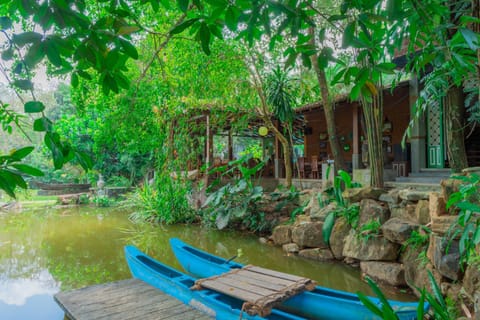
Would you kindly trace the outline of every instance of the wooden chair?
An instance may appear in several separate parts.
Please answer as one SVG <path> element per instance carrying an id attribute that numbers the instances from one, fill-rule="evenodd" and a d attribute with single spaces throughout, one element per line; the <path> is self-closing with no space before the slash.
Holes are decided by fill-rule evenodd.
<path id="1" fill-rule="evenodd" d="M 300 178 L 305 178 L 305 158 L 303 157 L 298 157 L 297 161 L 298 165 Z"/>
<path id="2" fill-rule="evenodd" d="M 318 163 L 318 156 L 312 156 L 311 161 L 311 171 L 312 179 L 317 179 L 319 178 Z"/>

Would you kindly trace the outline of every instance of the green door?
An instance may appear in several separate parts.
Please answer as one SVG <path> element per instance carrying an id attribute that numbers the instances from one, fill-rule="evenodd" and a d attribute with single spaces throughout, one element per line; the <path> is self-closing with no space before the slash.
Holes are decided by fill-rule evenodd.
<path id="1" fill-rule="evenodd" d="M 428 113 L 427 122 L 427 150 L 428 168 L 444 168 L 445 160 L 444 153 L 443 120 L 443 107 L 439 105 L 440 106 L 434 107 L 429 107 L 427 113 Z"/>

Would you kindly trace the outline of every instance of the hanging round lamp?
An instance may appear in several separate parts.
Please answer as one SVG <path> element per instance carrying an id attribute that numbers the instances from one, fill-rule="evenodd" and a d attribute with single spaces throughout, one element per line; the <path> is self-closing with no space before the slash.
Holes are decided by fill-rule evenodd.
<path id="1" fill-rule="evenodd" d="M 262 127 L 259 127 L 258 132 L 260 136 L 266 136 L 268 133 L 268 128 L 264 126 L 260 126 Z"/>

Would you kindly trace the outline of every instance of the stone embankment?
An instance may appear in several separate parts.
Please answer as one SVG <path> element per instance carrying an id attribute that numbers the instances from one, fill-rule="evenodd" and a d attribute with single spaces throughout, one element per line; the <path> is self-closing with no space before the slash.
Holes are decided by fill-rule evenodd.
<path id="1" fill-rule="evenodd" d="M 441 192 L 429 192 L 406 189 L 380 190 L 369 187 L 348 189 L 342 193 L 346 204 L 340 207 L 336 202 L 320 205 L 323 190 L 309 190 L 304 196 L 309 202 L 302 215 L 297 216 L 294 225 L 279 225 L 274 229 L 271 240 L 289 254 L 294 254 L 316 260 L 338 260 L 358 266 L 362 272 L 377 281 L 399 287 L 409 287 L 419 296 L 418 288 L 430 289 L 428 270 L 432 273 L 445 295 L 476 310 L 480 299 L 480 273 L 477 265 L 460 266 L 459 242 L 458 237 L 452 240 L 450 235 L 452 231 L 451 227 L 457 218 L 456 214 L 446 210 L 446 200 L 458 187 L 458 180 L 443 180 Z M 323 227 L 328 215 L 332 211 L 338 212 L 328 242 L 324 241 Z M 355 209 L 358 215 L 355 220 Z"/>

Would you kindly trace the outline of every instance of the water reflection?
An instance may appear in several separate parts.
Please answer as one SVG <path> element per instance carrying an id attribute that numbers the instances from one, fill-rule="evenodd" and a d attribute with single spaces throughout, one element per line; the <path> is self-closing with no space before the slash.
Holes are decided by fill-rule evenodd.
<path id="1" fill-rule="evenodd" d="M 38 295 L 52 295 L 59 291 L 60 287 L 59 283 L 55 281 L 51 274 L 45 269 L 31 276 L 31 278 L 21 278 L 15 279 L 3 273 L 2 273 L 0 281 L 0 301 L 8 305 L 14 305 L 21 306 L 26 304 L 28 298 Z"/>
<path id="2" fill-rule="evenodd" d="M 328 263 L 323 264 L 295 257 L 285 257 L 281 249 L 260 244 L 256 237 L 233 232 L 220 232 L 196 226 L 153 226 L 149 224 L 132 224 L 128 219 L 128 213 L 116 210 L 83 207 L 79 208 L 60 209 L 44 208 L 40 210 L 31 209 L 0 216 L 0 300 L 0 320 L 38 319 L 63 320 L 63 313 L 53 300 L 53 296 L 57 291 L 78 288 L 94 284 L 129 278 L 130 274 L 123 255 L 123 245 L 133 244 L 165 263 L 176 268 L 180 268 L 168 244 L 170 237 L 177 237 L 202 249 L 227 258 L 234 256 L 240 248 L 244 254 L 236 260 L 245 264 L 253 264 L 311 278 L 324 286 L 354 292 L 358 290 L 371 295 L 369 288 L 360 279 L 358 270 L 340 264 Z M 411 299 L 411 296 L 397 294 L 388 296 L 399 299 Z"/>

